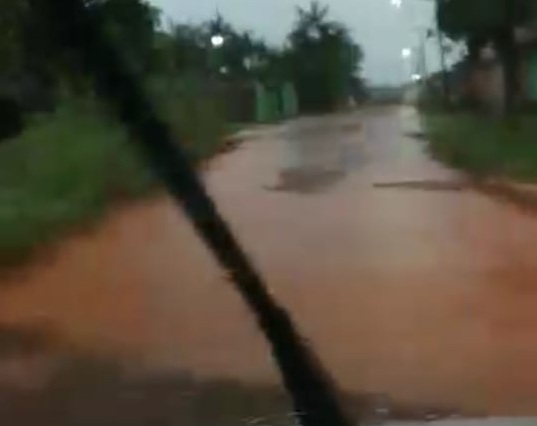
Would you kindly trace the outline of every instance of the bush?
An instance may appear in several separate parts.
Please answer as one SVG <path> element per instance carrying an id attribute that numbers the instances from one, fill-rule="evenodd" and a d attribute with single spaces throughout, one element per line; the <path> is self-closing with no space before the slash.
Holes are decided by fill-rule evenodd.
<path id="1" fill-rule="evenodd" d="M 94 100 L 72 98 L 53 113 L 34 115 L 28 119 L 23 133 L 0 144 L 0 266 L 17 263 L 31 253 L 34 247 L 55 240 L 59 234 L 81 223 L 85 223 L 101 216 L 111 204 L 119 200 L 132 199 L 147 195 L 155 187 L 156 181 L 130 142 L 123 126 L 110 114 L 104 114 Z M 155 98 L 163 116 L 172 126 L 179 140 L 183 141 L 193 164 L 210 156 L 220 149 L 226 126 L 218 101 L 200 90 L 200 86 L 194 82 L 172 85 L 163 79 L 152 82 L 150 89 Z"/>
<path id="2" fill-rule="evenodd" d="M 209 84 L 194 78 L 186 78 L 180 81 L 153 80 L 150 90 L 158 105 L 161 109 L 162 114 L 172 126 L 179 140 L 183 142 L 193 162 L 196 163 L 211 156 L 220 149 L 222 139 L 228 128 L 225 118 L 225 112 L 221 101 L 218 97 L 217 92 L 211 88 Z"/>
<path id="3" fill-rule="evenodd" d="M 149 171 L 128 144 L 126 135 L 119 124 L 108 121 L 97 113 L 83 114 L 73 106 L 60 108 L 55 114 L 33 117 L 26 131 L 21 135 L 4 143 L 0 147 L 0 263 L 16 261 L 27 254 L 38 244 L 52 240 L 59 232 L 67 227 L 100 215 L 111 200 L 137 197 L 148 192 L 153 187 L 154 181 Z"/>

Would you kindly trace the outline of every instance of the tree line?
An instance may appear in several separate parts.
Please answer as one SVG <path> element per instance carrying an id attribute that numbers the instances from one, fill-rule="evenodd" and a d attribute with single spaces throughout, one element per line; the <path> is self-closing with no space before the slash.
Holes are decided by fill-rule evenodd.
<path id="1" fill-rule="evenodd" d="M 102 29 L 119 50 L 126 64 L 141 77 L 158 75 L 178 79 L 188 76 L 232 82 L 259 81 L 268 85 L 289 81 L 294 83 L 298 93 L 300 108 L 304 111 L 328 111 L 334 109 L 350 95 L 360 95 L 364 91 L 359 69 L 363 59 L 362 49 L 352 38 L 350 31 L 342 24 L 330 18 L 328 8 L 314 1 L 308 8 L 297 8 L 295 22 L 282 46 L 272 46 L 253 32 L 238 29 L 220 15 L 200 24 L 174 23 L 164 29 L 161 24 L 163 20 L 162 12 L 144 0 L 84 0 L 89 13 L 102 23 Z M 78 95 L 90 90 L 86 80 L 78 68 L 76 55 L 56 45 L 51 31 L 40 10 L 38 0 L 0 0 L 2 11 L 0 18 L 0 78 L 3 87 L 18 86 L 21 81 L 32 80 L 34 85 L 53 94 L 64 93 Z M 214 45 L 214 36 L 221 37 L 222 44 Z"/>

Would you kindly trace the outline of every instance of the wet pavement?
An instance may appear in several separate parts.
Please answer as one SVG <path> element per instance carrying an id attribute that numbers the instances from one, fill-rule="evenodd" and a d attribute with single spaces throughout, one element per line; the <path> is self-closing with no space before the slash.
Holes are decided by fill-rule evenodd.
<path id="1" fill-rule="evenodd" d="M 206 180 L 220 207 L 269 284 L 272 292 L 291 312 L 298 325 L 340 386 L 351 394 L 379 394 L 404 404 L 494 415 L 537 415 L 537 286 L 537 219 L 531 214 L 473 189 L 463 177 L 426 157 L 414 110 L 407 108 L 381 108 L 318 118 L 308 117 L 250 132 L 247 141 L 236 151 L 213 160 L 206 172 Z M 5 279 L 0 300 L 0 322 L 16 334 L 26 329 L 24 353 L 30 353 L 34 363 L 17 368 L 13 347 L 4 354 L 0 338 L 0 355 L 6 360 L 0 371 L 0 380 L 33 384 L 47 382 L 40 353 L 89 353 L 97 357 L 116 360 L 134 376 L 188 374 L 202 381 L 234 380 L 249 386 L 279 386 L 279 379 L 267 347 L 245 307 L 183 217 L 164 195 L 114 213 L 94 232 L 69 238 L 51 255 Z"/>

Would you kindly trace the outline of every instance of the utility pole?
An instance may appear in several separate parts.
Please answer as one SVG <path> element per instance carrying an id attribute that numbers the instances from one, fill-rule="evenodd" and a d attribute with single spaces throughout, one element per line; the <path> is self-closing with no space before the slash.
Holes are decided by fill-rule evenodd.
<path id="1" fill-rule="evenodd" d="M 422 77 L 424 81 L 427 81 L 429 77 L 426 43 L 427 39 L 426 35 L 421 34 L 419 37 L 419 56 L 417 64 L 417 68 L 418 72 Z"/>
<path id="2" fill-rule="evenodd" d="M 425 39 L 427 39 L 436 36 L 439 52 L 441 72 L 441 81 L 443 98 L 446 105 L 449 103 L 450 97 L 450 87 L 447 69 L 447 62 L 444 48 L 445 44 L 445 38 L 440 28 L 439 21 L 438 19 L 441 1 L 449 1 L 447 0 L 433 0 L 435 4 L 434 8 L 435 12 L 434 21 L 434 29 L 426 30 Z M 391 5 L 398 9 L 402 9 L 403 0 L 391 0 Z M 421 47 L 423 58 L 425 57 L 425 46 Z"/>

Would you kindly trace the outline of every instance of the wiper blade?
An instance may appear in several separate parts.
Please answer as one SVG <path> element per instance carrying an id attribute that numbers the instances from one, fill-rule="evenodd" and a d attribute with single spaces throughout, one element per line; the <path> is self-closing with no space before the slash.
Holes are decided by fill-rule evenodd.
<path id="1" fill-rule="evenodd" d="M 259 325 L 270 344 L 274 358 L 281 372 L 285 385 L 293 400 L 297 418 L 303 426 L 346 426 L 350 424 L 339 403 L 334 385 L 313 353 L 298 333 L 288 313 L 270 296 L 260 276 L 242 249 L 197 176 L 180 144 L 173 140 L 169 126 L 158 117 L 153 106 L 144 93 L 137 79 L 122 62 L 116 49 L 103 34 L 97 18 L 89 14 L 82 0 L 33 0 L 36 7 L 45 6 L 47 15 L 57 31 L 58 39 L 63 47 L 78 52 L 87 73 L 92 77 L 97 93 L 113 107 L 141 149 L 150 165 L 182 207 L 198 233 L 227 272 L 231 280 L 255 316 Z"/>

